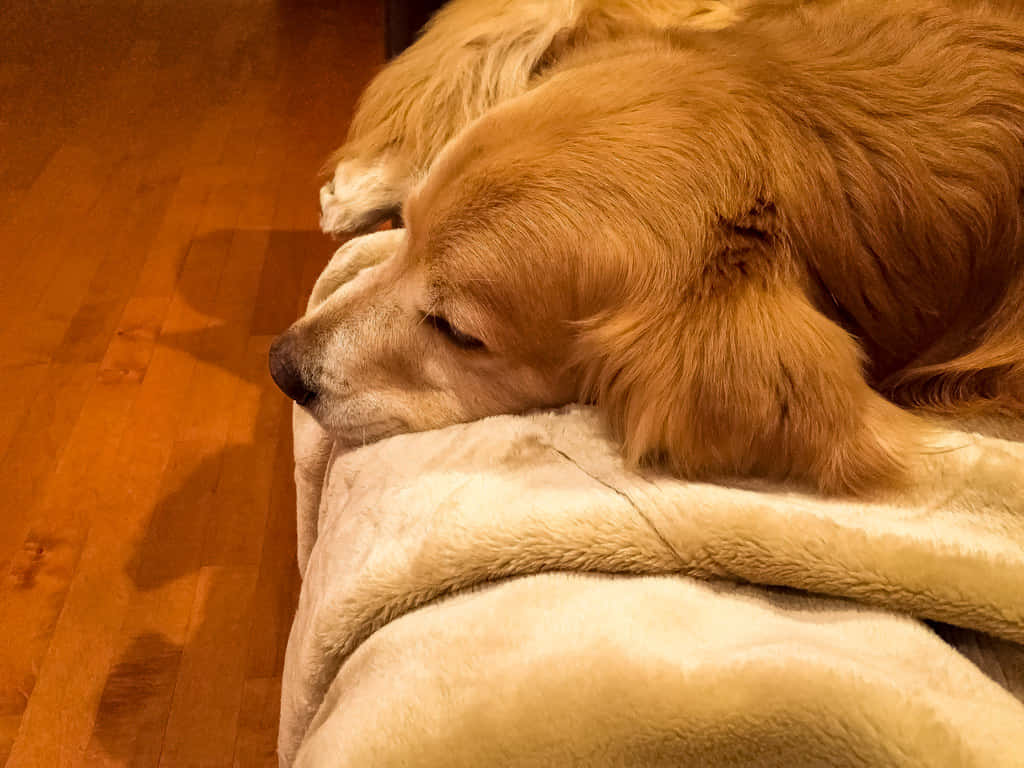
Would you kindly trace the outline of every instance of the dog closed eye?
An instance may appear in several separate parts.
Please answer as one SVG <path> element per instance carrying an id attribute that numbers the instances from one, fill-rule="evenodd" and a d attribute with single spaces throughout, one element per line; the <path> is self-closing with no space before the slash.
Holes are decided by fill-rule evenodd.
<path id="1" fill-rule="evenodd" d="M 439 315 L 433 314 L 425 314 L 424 319 L 439 333 L 456 346 L 462 349 L 469 350 L 481 350 L 485 348 L 484 342 L 473 336 L 457 329 L 445 318 Z"/>

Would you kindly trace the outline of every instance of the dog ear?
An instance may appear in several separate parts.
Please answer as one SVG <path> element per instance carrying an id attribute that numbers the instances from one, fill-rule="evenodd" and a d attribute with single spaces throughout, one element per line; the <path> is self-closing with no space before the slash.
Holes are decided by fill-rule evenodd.
<path id="1" fill-rule="evenodd" d="M 573 24 L 560 28 L 553 36 L 530 70 L 531 79 L 542 74 L 563 60 L 573 52 L 594 44 L 613 40 L 643 31 L 650 32 L 645 27 L 627 20 L 614 18 L 610 13 L 597 9 L 590 9 L 583 12 Z"/>
<path id="2" fill-rule="evenodd" d="M 556 32 L 547 46 L 532 66 L 529 75 L 531 79 L 544 73 L 557 63 L 568 51 L 574 49 L 578 44 L 576 30 L 572 27 L 563 27 Z"/>
<path id="3" fill-rule="evenodd" d="M 770 222 L 760 215 L 726 228 L 715 238 L 723 247 L 684 296 L 624 302 L 623 308 L 585 322 L 578 340 L 577 360 L 583 375 L 583 396 L 599 406 L 623 442 L 626 457 L 632 464 L 659 462 L 684 478 L 717 479 L 740 475 L 801 480 L 827 493 L 860 493 L 901 480 L 915 440 L 916 421 L 873 391 L 863 378 L 859 348 L 848 334 L 815 309 L 801 291 L 796 280 L 772 263 Z"/>

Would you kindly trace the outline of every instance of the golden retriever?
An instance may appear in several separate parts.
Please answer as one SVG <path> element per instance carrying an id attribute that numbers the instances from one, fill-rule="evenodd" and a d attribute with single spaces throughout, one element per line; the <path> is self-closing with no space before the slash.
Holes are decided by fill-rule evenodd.
<path id="1" fill-rule="evenodd" d="M 489 415 L 580 401 L 597 403 L 633 463 L 656 461 L 683 477 L 717 479 L 746 475 L 799 481 L 828 493 L 861 492 L 898 480 L 918 434 L 918 423 L 890 401 L 948 411 L 980 409 L 1024 412 L 1024 31 L 981 7 L 956 11 L 929 3 L 822 2 L 788 9 L 748 7 L 743 18 L 718 30 L 644 30 L 600 22 L 549 43 L 544 71 L 527 91 L 487 110 L 444 147 L 404 198 L 405 230 L 358 238 L 344 247 L 309 313 L 274 343 L 270 359 L 275 381 L 342 443 L 353 444 Z"/>

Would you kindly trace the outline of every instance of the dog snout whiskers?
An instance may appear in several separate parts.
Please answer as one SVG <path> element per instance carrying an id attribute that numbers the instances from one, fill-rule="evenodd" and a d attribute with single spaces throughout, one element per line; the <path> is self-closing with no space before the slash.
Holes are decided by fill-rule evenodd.
<path id="1" fill-rule="evenodd" d="M 316 395 L 316 392 L 303 376 L 299 362 L 299 344 L 296 333 L 290 330 L 279 336 L 272 344 L 269 351 L 269 365 L 271 377 L 283 393 L 300 405 L 304 406 L 310 403 Z"/>

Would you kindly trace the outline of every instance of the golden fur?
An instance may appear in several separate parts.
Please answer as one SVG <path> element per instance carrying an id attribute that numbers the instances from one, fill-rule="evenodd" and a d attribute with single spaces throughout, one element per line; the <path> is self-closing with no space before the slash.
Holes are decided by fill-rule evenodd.
<path id="1" fill-rule="evenodd" d="M 896 480 L 920 430 L 916 420 L 883 398 L 946 412 L 975 409 L 1024 413 L 1024 40 L 1021 25 L 983 7 L 953 10 L 929 3 L 822 2 L 783 10 L 748 8 L 743 19 L 720 30 L 641 30 L 594 15 L 549 43 L 539 78 L 527 91 L 490 109 L 446 145 L 405 201 L 408 234 L 391 257 L 340 288 L 289 331 L 299 367 L 317 396 L 310 409 L 336 436 L 356 443 L 368 423 L 371 438 L 504 412 L 585 399 L 600 406 L 633 462 L 660 461 L 682 476 L 714 479 L 743 474 L 804 481 L 826 492 L 859 492 Z"/>
<path id="2" fill-rule="evenodd" d="M 493 106 L 526 92 L 540 71 L 552 62 L 558 49 L 587 28 L 621 29 L 636 26 L 663 28 L 685 26 L 720 28 L 735 21 L 752 0 L 454 0 L 443 7 L 432 19 L 417 42 L 388 64 L 367 87 L 348 132 L 347 143 L 333 154 L 326 166 L 332 177 L 321 191 L 323 230 L 339 235 L 365 231 L 387 218 L 397 214 L 406 195 L 448 141 Z"/>

